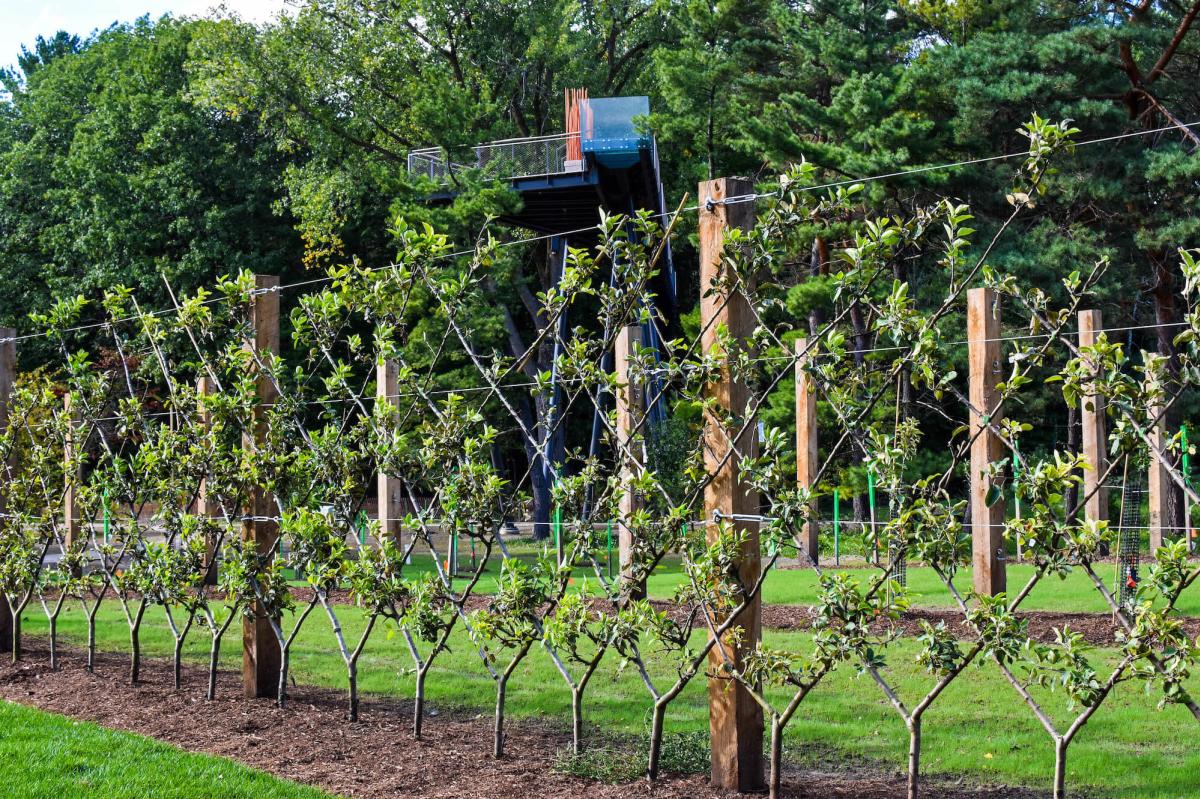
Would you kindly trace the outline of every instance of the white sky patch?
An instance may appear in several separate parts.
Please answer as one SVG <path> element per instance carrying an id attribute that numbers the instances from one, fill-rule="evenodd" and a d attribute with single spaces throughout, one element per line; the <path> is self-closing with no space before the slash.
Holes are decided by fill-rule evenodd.
<path id="1" fill-rule="evenodd" d="M 49 38 L 61 29 L 84 38 L 97 29 L 103 29 L 116 22 L 129 22 L 148 13 L 154 19 L 168 13 L 178 16 L 207 16 L 216 14 L 221 6 L 245 20 L 257 23 L 268 21 L 287 9 L 288 0 L 194 0 L 42 0 L 0 0 L 0 65 L 14 65 L 22 45 L 31 48 L 39 35 Z"/>

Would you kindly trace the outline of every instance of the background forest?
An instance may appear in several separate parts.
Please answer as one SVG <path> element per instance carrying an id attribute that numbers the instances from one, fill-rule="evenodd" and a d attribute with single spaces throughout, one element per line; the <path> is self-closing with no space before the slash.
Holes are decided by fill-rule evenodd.
<path id="1" fill-rule="evenodd" d="M 1115 342 L 1171 355 L 1179 308 L 1178 247 L 1196 247 L 1200 222 L 1200 134 L 1184 125 L 1200 120 L 1200 3 L 973 0 L 605 0 L 308 0 L 266 27 L 228 19 L 146 19 L 87 35 L 50 32 L 1 76 L 7 94 L 0 103 L 0 324 L 21 328 L 60 297 L 128 285 L 155 308 L 170 305 L 166 284 L 186 293 L 243 269 L 301 279 L 343 263 L 386 264 L 395 253 L 394 221 L 428 222 L 465 247 L 485 228 L 502 239 L 520 236 L 488 221 L 519 200 L 500 183 L 468 182 L 450 205 L 429 206 L 430 185 L 408 178 L 404 162 L 409 149 L 438 145 L 453 151 L 491 139 L 561 132 L 564 88 L 585 86 L 593 96 L 648 94 L 671 207 L 708 176 L 745 175 L 764 181 L 802 159 L 815 165 L 818 182 L 876 177 L 859 196 L 861 214 L 818 220 L 795 236 L 778 270 L 797 331 L 820 324 L 831 305 L 831 252 L 847 245 L 867 216 L 907 215 L 946 196 L 969 206 L 978 240 L 987 241 L 1013 209 L 1005 196 L 1018 162 L 991 157 L 1028 150 L 1017 128 L 1032 116 L 1072 120 L 1081 140 L 1172 128 L 1083 148 L 1057 161 L 1045 198 L 999 241 L 990 262 L 1055 295 L 1067 274 L 1106 259 L 1109 270 L 1094 299 Z M 499 350 L 522 351 L 543 322 L 540 293 L 550 285 L 544 245 L 500 250 L 493 303 L 472 309 L 475 334 Z M 1077 415 L 1051 384 L 1029 394 L 1023 413 L 1046 419 L 1022 446 L 1032 453 L 1078 447 Z M 677 223 L 676 265 L 682 290 L 680 331 L 694 324 L 698 294 L 693 215 Z M 940 296 L 948 277 L 933 259 L 914 259 L 896 270 L 915 298 Z M 451 357 L 439 360 L 436 381 L 445 388 L 479 380 L 474 368 Z M 410 307 L 410 336 L 422 337 L 443 327 L 433 302 Z M 793 389 L 781 383 L 765 423 L 790 429 Z M 849 462 L 835 476 L 845 496 L 862 497 L 866 479 L 861 467 Z M 28 369 L 53 361 L 45 339 L 21 344 L 21 366 Z M 858 350 L 874 348 L 867 319 L 848 320 Z M 926 471 L 948 455 L 935 436 L 926 439 Z M 962 314 L 949 314 L 946 331 L 964 331 Z M 513 462 L 524 457 L 515 438 L 504 445 Z M 1183 403 L 1173 426 L 1190 419 L 1195 405 Z M 527 368 L 533 376 L 548 363 L 549 353 Z M 675 424 L 687 425 L 687 408 L 677 408 Z"/>

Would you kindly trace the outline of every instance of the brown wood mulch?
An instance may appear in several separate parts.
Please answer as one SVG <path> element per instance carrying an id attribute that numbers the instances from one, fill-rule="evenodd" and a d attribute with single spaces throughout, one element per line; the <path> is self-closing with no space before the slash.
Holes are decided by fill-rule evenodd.
<path id="1" fill-rule="evenodd" d="M 514 799 L 569 796 L 573 799 L 613 799 L 642 796 L 666 799 L 727 799 L 738 795 L 709 786 L 705 776 L 668 775 L 652 787 L 643 782 L 609 785 L 552 772 L 555 753 L 569 744 L 569 735 L 551 724 L 523 721 L 509 724 L 508 755 L 499 761 L 491 756 L 491 717 L 443 709 L 427 720 L 422 741 L 411 739 L 411 703 L 374 697 L 364 699 L 360 722 L 350 724 L 344 717 L 344 698 L 339 692 L 303 686 L 293 687 L 289 706 L 279 710 L 268 700 L 247 700 L 241 697 L 239 674 L 222 672 L 215 702 L 203 701 L 204 670 L 185 667 L 183 690 L 172 690 L 169 661 L 150 659 L 144 663 L 144 682 L 135 688 L 127 685 L 125 657 L 112 653 L 99 654 L 96 673 L 86 673 L 78 650 L 65 649 L 59 671 L 50 671 L 42 641 L 31 641 L 24 663 L 0 666 L 0 698 L 158 739 L 190 751 L 227 757 L 266 772 L 353 799 L 401 799 L 405 798 Z M 791 769 L 786 774 L 785 795 L 797 799 L 888 799 L 904 795 L 904 777 L 899 772 L 873 773 L 869 767 L 833 761 L 820 771 Z M 935 799 L 1020 799 L 1040 794 L 1002 786 L 982 788 L 957 782 L 930 781 L 923 795 Z"/>

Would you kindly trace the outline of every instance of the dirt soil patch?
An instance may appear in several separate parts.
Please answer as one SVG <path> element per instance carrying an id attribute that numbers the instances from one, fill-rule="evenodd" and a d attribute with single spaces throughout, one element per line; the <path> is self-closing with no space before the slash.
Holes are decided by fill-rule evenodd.
<path id="1" fill-rule="evenodd" d="M 172 690 L 170 662 L 150 658 L 143 664 L 144 682 L 135 688 L 127 685 L 125 657 L 112 653 L 100 653 L 95 674 L 85 671 L 80 651 L 65 648 L 59 671 L 50 671 L 43 642 L 31 640 L 23 664 L 0 666 L 0 698 L 162 740 L 186 750 L 227 757 L 257 769 L 353 799 L 453 798 L 458 799 L 513 799 L 569 796 L 573 799 L 621 799 L 638 796 L 708 799 L 738 795 L 709 786 L 705 775 L 668 775 L 652 787 L 643 782 L 610 786 L 552 772 L 554 755 L 569 744 L 569 734 L 546 723 L 512 722 L 509 729 L 508 756 L 499 761 L 491 757 L 491 718 L 444 708 L 431 708 L 437 715 L 427 720 L 422 741 L 410 737 L 412 703 L 366 696 L 359 723 L 345 721 L 343 696 L 337 691 L 301 686 L 293 688 L 288 708 L 278 709 L 268 700 L 242 699 L 238 674 L 222 672 L 216 702 L 203 701 L 204 670 L 185 668 L 183 690 Z M 852 765 L 816 770 L 789 769 L 784 794 L 795 799 L 889 799 L 904 795 L 904 777 L 898 773 L 877 773 Z M 1025 799 L 1041 794 L 1002 786 L 984 788 L 930 779 L 925 795 L 934 799 Z"/>

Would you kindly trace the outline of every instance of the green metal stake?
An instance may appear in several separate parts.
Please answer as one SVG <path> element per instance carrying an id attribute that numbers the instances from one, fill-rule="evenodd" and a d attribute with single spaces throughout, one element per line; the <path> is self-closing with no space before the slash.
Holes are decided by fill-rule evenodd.
<path id="1" fill-rule="evenodd" d="M 1182 452 L 1182 464 L 1184 481 L 1190 483 L 1189 453 L 1188 452 L 1188 429 L 1186 423 L 1181 426 Z"/>
<path id="2" fill-rule="evenodd" d="M 1013 481 L 1013 494 L 1015 517 L 1018 522 L 1021 518 L 1021 508 L 1018 487 L 1020 472 L 1020 460 L 1019 447 L 1014 441 L 1014 449 L 1012 459 Z M 1018 537 L 1017 546 L 1017 557 L 1019 561 L 1022 557 L 1022 548 Z"/>
<path id="3" fill-rule="evenodd" d="M 1189 446 L 1188 439 L 1188 429 L 1186 424 L 1181 424 L 1182 461 L 1183 481 L 1189 488 L 1192 484 L 1190 477 L 1190 459 L 1188 451 Z M 1185 492 L 1184 499 L 1184 532 L 1189 552 L 1193 551 L 1194 545 L 1191 524 L 1191 504 Z"/>
<path id="4" fill-rule="evenodd" d="M 607 522 L 607 569 L 608 577 L 611 581 L 613 577 L 612 556 L 613 550 L 612 519 Z"/>
<path id="5" fill-rule="evenodd" d="M 359 543 L 360 547 L 366 545 L 367 518 L 365 512 L 360 510 L 360 511 L 356 518 L 356 525 L 359 535 Z"/>
<path id="6" fill-rule="evenodd" d="M 873 544 L 874 562 L 878 565 L 879 559 L 878 542 L 876 536 L 876 507 L 875 484 L 875 475 L 873 469 L 868 469 L 868 487 L 871 534 Z"/>
<path id="7" fill-rule="evenodd" d="M 835 487 L 833 490 L 833 517 L 834 537 L 835 559 L 835 566 L 840 565 L 840 498 L 839 489 Z"/>

